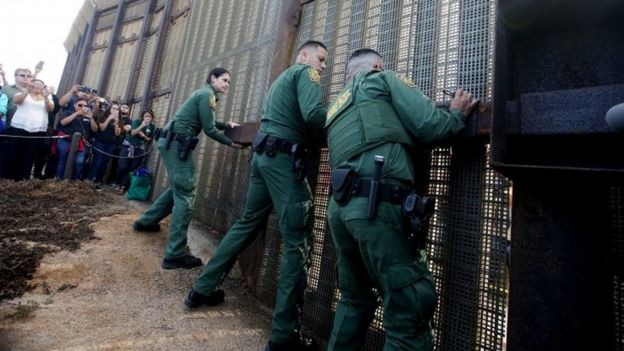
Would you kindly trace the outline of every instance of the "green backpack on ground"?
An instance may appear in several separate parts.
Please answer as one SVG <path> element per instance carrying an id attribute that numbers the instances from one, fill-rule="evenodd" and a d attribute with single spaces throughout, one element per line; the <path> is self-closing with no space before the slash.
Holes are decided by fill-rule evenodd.
<path id="1" fill-rule="evenodd" d="M 149 199 L 151 188 L 151 177 L 145 167 L 140 167 L 130 174 L 131 181 L 127 193 L 127 199 L 132 200 L 145 201 Z"/>

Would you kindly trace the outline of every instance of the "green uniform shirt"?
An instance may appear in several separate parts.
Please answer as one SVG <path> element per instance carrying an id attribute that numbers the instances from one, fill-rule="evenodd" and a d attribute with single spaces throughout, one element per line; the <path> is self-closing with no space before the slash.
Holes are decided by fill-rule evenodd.
<path id="1" fill-rule="evenodd" d="M 211 85 L 207 85 L 195 91 L 191 95 L 178 110 L 175 115 L 175 121 L 174 132 L 186 135 L 197 136 L 203 130 L 206 135 L 220 143 L 227 145 L 231 145 L 233 141 L 218 130 L 225 129 L 225 123 L 215 121 L 215 112 L 218 100 L 217 95 Z"/>
<path id="2" fill-rule="evenodd" d="M 371 71 L 357 73 L 348 83 L 329 108 L 326 124 L 328 131 L 328 146 L 331 154 L 336 153 L 335 159 L 343 161 L 381 144 L 379 142 L 398 142 L 396 130 L 406 130 L 410 141 L 425 143 L 445 138 L 459 132 L 464 126 L 463 114 L 458 110 L 445 111 L 436 107 L 434 102 L 427 98 L 408 78 L 393 71 Z M 341 164 L 331 164 L 335 168 Z M 340 128 L 333 132 L 333 127 Z"/>
<path id="3" fill-rule="evenodd" d="M 327 111 L 321 104 L 320 74 L 309 65 L 295 64 L 283 72 L 271 86 L 264 103 L 260 130 L 275 137 L 297 143 L 303 143 L 306 138 L 306 130 L 310 127 L 321 128 L 325 121 Z"/>
<path id="4" fill-rule="evenodd" d="M 20 93 L 23 91 L 15 85 L 11 85 L 13 86 L 8 86 L 4 87 L 1 91 L 8 97 L 8 104 L 6 117 L 7 115 L 10 119 L 12 117 L 17 107 L 17 106 L 14 102 L 13 97 L 15 94 Z"/>
<path id="5" fill-rule="evenodd" d="M 139 135 L 132 135 L 129 132 L 126 139 L 131 145 L 136 146 L 140 146 L 144 145 L 146 141 Z M 140 131 L 144 133 L 148 138 L 152 138 L 156 127 L 151 123 L 147 126 L 143 127 Z M 140 119 L 132 120 L 131 129 L 135 129 L 139 127 L 142 122 Z"/>

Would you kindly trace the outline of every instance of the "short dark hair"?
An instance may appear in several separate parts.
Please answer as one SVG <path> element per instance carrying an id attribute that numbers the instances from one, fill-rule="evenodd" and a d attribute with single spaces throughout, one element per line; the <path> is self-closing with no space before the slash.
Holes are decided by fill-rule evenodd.
<path id="1" fill-rule="evenodd" d="M 297 53 L 299 53 L 303 50 L 309 47 L 313 47 L 318 48 L 320 47 L 328 51 L 327 47 L 321 42 L 319 41 L 313 40 L 309 40 L 305 42 L 298 48 Z"/>
<path id="2" fill-rule="evenodd" d="M 368 48 L 359 48 L 361 49 L 356 49 L 352 54 L 349 59 L 349 61 L 357 57 L 370 54 L 374 54 L 380 57 L 383 57 L 378 52 L 372 49 Z"/>
<path id="3" fill-rule="evenodd" d="M 206 82 L 208 85 L 211 81 L 211 77 L 214 76 L 215 78 L 219 78 L 221 76 L 226 73 L 230 75 L 232 74 L 226 69 L 222 67 L 214 67 L 209 73 L 206 79 Z"/>

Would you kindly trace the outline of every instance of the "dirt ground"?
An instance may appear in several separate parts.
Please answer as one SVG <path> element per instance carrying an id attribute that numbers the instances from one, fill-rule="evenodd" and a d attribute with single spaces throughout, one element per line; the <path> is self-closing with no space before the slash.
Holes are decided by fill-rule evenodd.
<path id="1" fill-rule="evenodd" d="M 193 312 L 185 310 L 182 301 L 202 268 L 183 270 L 161 270 L 160 265 L 166 239 L 167 219 L 159 233 L 136 233 L 130 226 L 146 204 L 128 201 L 110 192 L 95 192 L 89 183 L 76 182 L 34 181 L 17 183 L 0 181 L 0 294 L 0 350 L 261 350 L 268 338 L 270 327 L 270 312 L 262 308 L 243 283 L 238 266 L 231 272 L 223 287 L 226 293 L 225 304 L 213 307 L 203 307 Z M 193 221 L 189 233 L 189 244 L 191 252 L 205 261 L 210 257 L 217 241 L 215 233 Z"/>

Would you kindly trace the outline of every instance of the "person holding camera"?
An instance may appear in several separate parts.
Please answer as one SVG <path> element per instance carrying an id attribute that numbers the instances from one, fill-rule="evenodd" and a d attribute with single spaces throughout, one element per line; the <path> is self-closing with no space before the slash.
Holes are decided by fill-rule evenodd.
<path id="1" fill-rule="evenodd" d="M 75 112 L 75 106 L 78 99 L 84 99 L 88 107 L 94 112 L 93 100 L 91 92 L 93 92 L 91 88 L 85 85 L 74 84 L 70 90 L 59 99 L 59 104 L 61 107 L 58 117 L 59 121 Z"/>
<path id="2" fill-rule="evenodd" d="M 437 303 L 437 297 L 432 275 L 427 266 L 423 239 L 412 236 L 425 234 L 413 227 L 412 215 L 423 215 L 428 210 L 417 208 L 429 206 L 414 191 L 415 168 L 410 149 L 420 143 L 428 143 L 458 133 L 464 126 L 464 121 L 476 105 L 472 95 L 460 89 L 455 94 L 448 111 L 440 109 L 421 92 L 409 78 L 392 71 L 384 71 L 382 56 L 372 49 L 365 48 L 354 51 L 348 62 L 345 87 L 328 109 L 326 124 L 327 138 L 333 192 L 327 215 L 337 254 L 338 284 L 341 295 L 336 308 L 333 327 L 328 344 L 328 350 L 360 350 L 380 297 L 383 302 L 383 324 L 385 331 L 385 350 L 432 350 L 433 346 L 430 325 Z"/>
<path id="3" fill-rule="evenodd" d="M 53 139 L 48 138 L 43 140 L 40 146 L 36 152 L 33 168 L 33 177 L 40 179 L 50 179 L 55 177 L 58 159 L 51 152 L 51 147 L 53 143 Z M 53 110 L 48 112 L 48 129 L 45 135 L 50 137 L 55 134 L 53 128 L 56 116 L 60 109 L 59 100 L 55 93 L 55 87 L 48 85 L 44 91 L 44 95 L 48 94 L 54 106 Z"/>
<path id="4" fill-rule="evenodd" d="M 111 160 L 109 169 L 107 171 L 107 182 L 109 186 L 117 192 L 119 192 L 122 179 L 118 174 L 119 157 L 123 148 L 122 145 L 126 137 L 130 135 L 132 124 L 132 120 L 130 117 L 130 106 L 126 103 L 120 103 L 120 114 L 118 124 L 120 130 L 120 134 L 116 139 L 116 144 L 112 153 L 113 155 Z"/>
<path id="5" fill-rule="evenodd" d="M 89 179 L 96 184 L 96 190 L 100 190 L 102 181 L 109 161 L 117 143 L 117 138 L 121 133 L 121 129 L 119 123 L 120 105 L 116 102 L 111 102 L 106 109 L 95 118 L 98 126 L 98 130 L 95 135 L 94 156 L 89 176 Z"/>
<path id="6" fill-rule="evenodd" d="M 34 137 L 45 137 L 49 124 L 48 115 L 54 108 L 54 104 L 50 98 L 50 94 L 46 89 L 45 83 L 38 79 L 32 79 L 24 92 L 16 93 L 13 97 L 13 101 L 16 105 L 16 109 L 12 117 L 10 126 L 7 130 L 7 135 L 14 136 L 8 140 L 7 155 L 8 161 L 6 169 L 7 177 L 16 181 L 30 179 L 32 169 L 36 153 L 43 143 L 43 139 Z"/>
<path id="7" fill-rule="evenodd" d="M 215 121 L 215 114 L 217 107 L 218 95 L 227 92 L 230 82 L 230 73 L 225 68 L 217 67 L 211 70 L 207 77 L 205 86 L 193 92 L 177 111 L 173 120 L 167 123 L 163 129 L 159 131 L 158 148 L 168 173 L 170 185 L 134 223 L 133 228 L 138 231 L 154 232 L 160 230 L 159 222 L 171 213 L 172 216 L 164 258 L 162 262 L 162 269 L 189 269 L 203 265 L 201 260 L 187 253 L 187 235 L 188 227 L 192 217 L 193 205 L 196 197 L 195 168 L 192 153 L 198 141 L 197 135 L 202 131 L 216 141 L 234 148 L 241 149 L 242 145 L 236 143 L 219 131 L 228 128 L 233 128 L 239 124 L 231 122 L 224 123 Z"/>
<path id="8" fill-rule="evenodd" d="M 118 194 L 124 194 L 130 184 L 130 173 L 140 167 L 145 157 L 146 151 L 146 145 L 152 141 L 156 128 L 152 122 L 154 118 L 154 114 L 152 110 L 148 109 L 143 111 L 139 119 L 133 120 L 130 128 L 130 132 L 121 145 L 120 158 L 118 162 L 118 178 L 120 181 L 117 191 Z"/>
<path id="9" fill-rule="evenodd" d="M 96 132 L 99 128 L 96 121 L 92 118 L 92 111 L 87 103 L 87 99 L 78 97 L 73 99 L 74 103 L 73 110 L 71 114 L 60 119 L 57 129 L 57 135 L 61 136 L 53 147 L 58 154 L 58 162 L 56 176 L 57 179 L 64 179 L 64 175 L 70 150 L 72 136 L 76 133 L 80 133 L 81 135 L 77 148 L 75 161 L 70 179 L 81 179 L 82 177 L 85 158 L 87 152 L 85 142 L 91 134 Z"/>
<path id="10" fill-rule="evenodd" d="M 1 91 L 7 98 L 7 111 L 3 118 L 4 122 L 4 128 L 8 128 L 10 126 L 12 117 L 17 108 L 17 106 L 14 101 L 14 96 L 19 93 L 28 92 L 29 85 L 33 77 L 30 69 L 26 68 L 17 68 L 14 73 L 15 80 L 15 84 L 11 85 L 5 84 Z M 13 166 L 7 151 L 9 138 L 4 137 L 0 137 L 0 177 L 4 178 L 10 176 L 10 170 Z M 8 130 L 0 131 L 1 134 L 6 134 Z"/>

